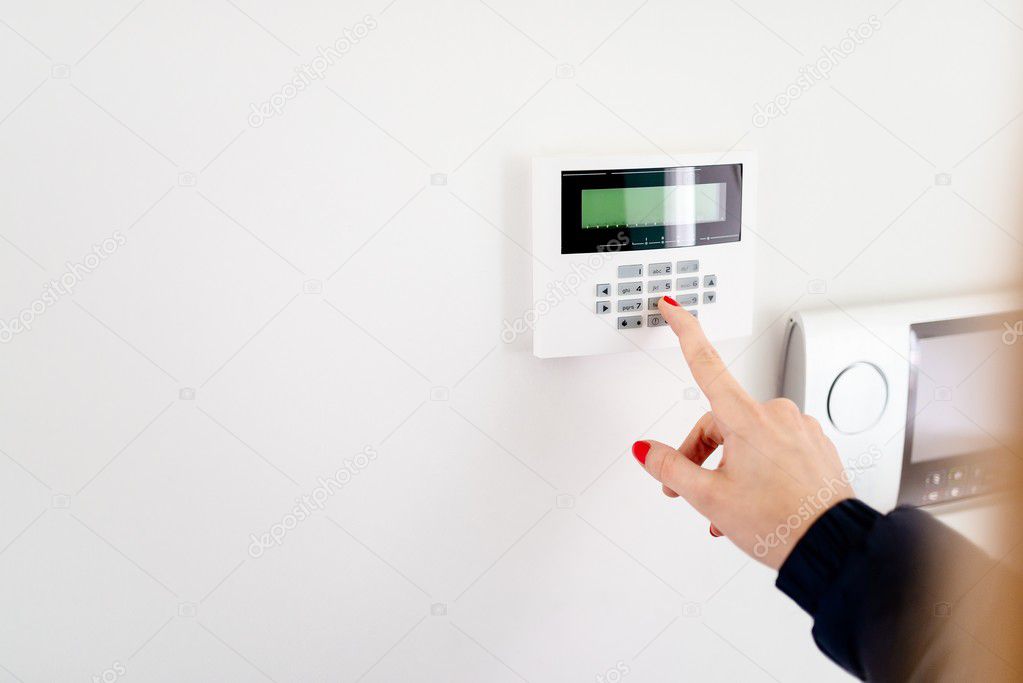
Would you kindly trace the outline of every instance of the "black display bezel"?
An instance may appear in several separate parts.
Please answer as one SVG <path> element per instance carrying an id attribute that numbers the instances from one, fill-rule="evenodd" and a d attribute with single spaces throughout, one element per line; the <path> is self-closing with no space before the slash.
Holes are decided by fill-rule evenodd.
<path id="1" fill-rule="evenodd" d="M 1000 489 L 998 473 L 1005 469 L 1007 464 L 1004 454 L 997 450 L 984 450 L 958 454 L 938 459 L 912 462 L 912 453 L 918 393 L 919 371 L 917 364 L 911 361 L 909 368 L 905 430 L 902 465 L 898 498 L 898 503 L 918 506 L 943 503 L 986 494 Z M 1023 315 L 1023 311 L 910 324 L 910 359 L 918 358 L 920 352 L 919 343 L 922 339 L 1002 329 L 1002 323 L 1010 318 L 1016 320 Z M 953 468 L 965 468 L 969 473 L 971 468 L 979 465 L 989 474 L 984 482 L 974 482 L 969 474 L 963 484 L 965 491 L 961 496 L 952 499 L 945 495 L 949 485 L 946 480 L 939 487 L 930 487 L 926 484 L 927 476 L 934 472 L 946 473 Z M 923 499 L 932 489 L 944 492 L 932 503 L 928 503 Z M 971 494 L 966 484 L 979 484 L 979 490 Z"/>
<path id="2" fill-rule="evenodd" d="M 730 164 L 629 169 L 585 170 L 562 170 L 561 213 L 561 254 L 569 254 L 673 248 L 740 241 L 742 231 L 742 190 L 743 164 Z M 721 183 L 726 184 L 725 221 L 697 223 L 695 227 L 695 243 L 690 245 L 672 244 L 671 232 L 683 226 L 665 226 L 582 228 L 582 191 L 592 189 L 670 186 L 681 185 L 673 180 L 681 175 L 692 178 L 692 184 Z"/>

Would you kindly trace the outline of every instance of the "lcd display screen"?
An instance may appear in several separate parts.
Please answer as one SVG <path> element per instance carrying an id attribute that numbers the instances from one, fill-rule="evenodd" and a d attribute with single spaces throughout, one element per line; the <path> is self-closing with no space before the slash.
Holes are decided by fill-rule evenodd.
<path id="1" fill-rule="evenodd" d="M 1023 381 L 1023 344 L 1017 344 L 1014 331 L 1023 311 L 999 314 L 910 324 L 908 396 L 899 502 L 916 505 L 937 503 L 992 492 L 1005 486 L 1017 458 L 1012 449 L 1023 421 L 1023 395 L 1017 389 Z"/>
<path id="2" fill-rule="evenodd" d="M 583 190 L 581 194 L 581 227 L 585 229 L 598 228 L 628 228 L 652 226 L 675 226 L 724 221 L 726 213 L 726 183 L 707 183 L 707 184 L 597 189 Z"/>
<path id="3" fill-rule="evenodd" d="M 1000 451 L 1004 444 L 1011 443 L 1023 420 L 1023 394 L 1017 391 L 998 389 L 1002 387 L 1019 387 L 1023 381 L 1019 351 L 1003 343 L 1001 327 L 935 336 L 917 336 L 912 355 L 916 376 L 914 402 L 910 407 L 914 414 L 910 461 L 914 463 L 942 460 L 950 457 Z"/>
<path id="4" fill-rule="evenodd" d="M 740 241 L 742 229 L 742 164 L 722 164 L 705 166 L 562 171 L 562 254 L 672 248 Z"/>

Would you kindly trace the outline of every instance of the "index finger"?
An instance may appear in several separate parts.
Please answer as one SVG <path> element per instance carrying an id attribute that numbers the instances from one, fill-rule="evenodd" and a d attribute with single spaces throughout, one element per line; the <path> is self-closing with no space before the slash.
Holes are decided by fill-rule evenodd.
<path id="1" fill-rule="evenodd" d="M 729 371 L 714 347 L 708 340 L 696 318 L 668 297 L 662 297 L 658 302 L 658 308 L 662 316 L 678 337 L 682 352 L 696 382 L 708 399 L 713 410 L 727 421 L 734 421 L 744 416 L 754 401 Z"/>

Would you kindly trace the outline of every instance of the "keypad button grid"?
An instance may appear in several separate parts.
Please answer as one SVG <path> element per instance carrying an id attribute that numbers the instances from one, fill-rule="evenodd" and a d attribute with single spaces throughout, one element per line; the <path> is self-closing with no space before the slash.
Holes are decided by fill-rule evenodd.
<path id="1" fill-rule="evenodd" d="M 597 298 L 611 297 L 613 291 L 617 297 L 634 297 L 644 292 L 644 282 L 634 278 L 643 278 L 646 271 L 646 277 L 664 279 L 652 280 L 646 283 L 647 292 L 664 294 L 672 291 L 672 280 L 669 276 L 673 273 L 681 274 L 698 273 L 700 269 L 700 260 L 686 260 L 675 262 L 663 262 L 647 264 L 625 264 L 617 267 L 618 280 L 633 280 L 628 282 L 604 283 L 596 285 Z M 679 277 L 675 281 L 675 289 L 678 293 L 673 297 L 695 317 L 699 317 L 699 309 L 692 308 L 701 303 L 701 284 L 699 276 Z M 707 274 L 702 277 L 702 305 L 716 304 L 718 280 L 716 274 Z M 643 298 L 618 299 L 616 309 L 617 313 L 629 313 L 643 310 Z M 617 326 L 621 329 L 631 329 L 643 326 L 643 315 L 627 315 L 617 317 Z M 666 323 L 660 313 L 651 313 L 646 316 L 647 327 L 665 327 Z M 610 300 L 596 301 L 595 308 L 596 314 L 606 314 L 612 310 L 613 304 Z M 656 311 L 660 297 L 647 297 L 647 311 Z"/>

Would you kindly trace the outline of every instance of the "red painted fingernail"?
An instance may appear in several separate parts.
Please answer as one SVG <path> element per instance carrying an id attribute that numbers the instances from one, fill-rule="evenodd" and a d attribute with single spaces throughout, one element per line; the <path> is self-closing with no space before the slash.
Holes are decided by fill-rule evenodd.
<path id="1" fill-rule="evenodd" d="M 677 306 L 679 306 L 678 302 L 671 297 L 669 296 L 664 296 L 663 298 L 665 302 L 673 306 L 679 307 Z"/>
<path id="2" fill-rule="evenodd" d="M 639 462 L 641 464 L 645 464 L 646 457 L 650 449 L 650 444 L 645 441 L 636 441 L 632 447 L 632 452 L 634 456 Z"/>
<path id="3" fill-rule="evenodd" d="M 710 535 L 713 537 L 719 537 L 723 535 L 712 523 L 709 528 Z"/>

